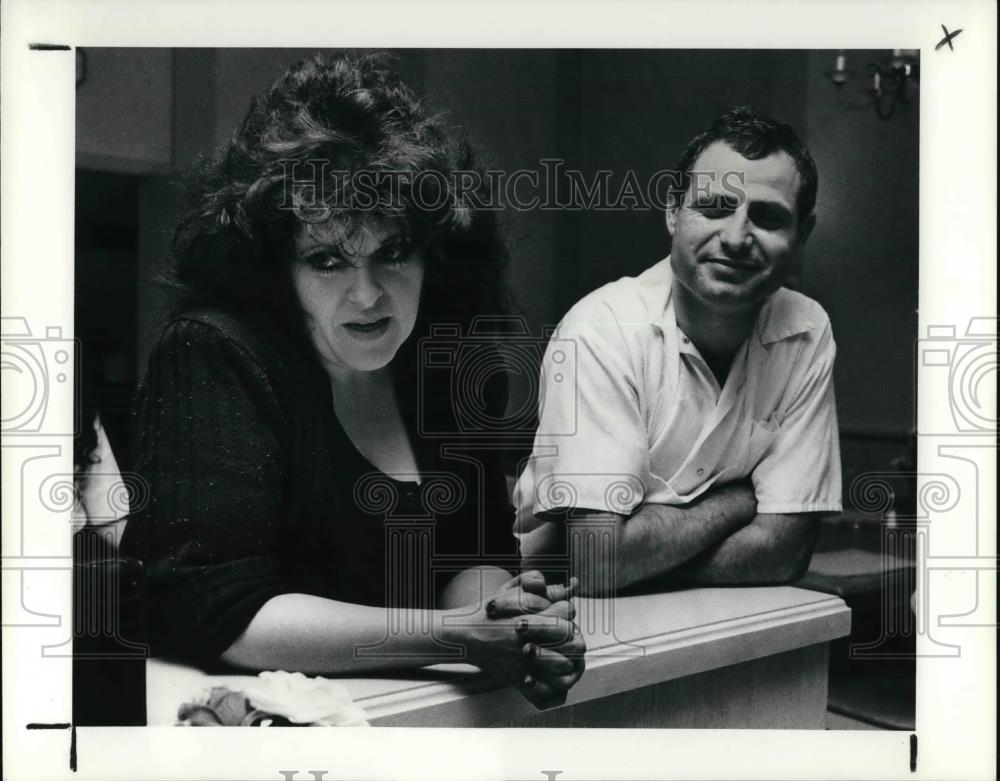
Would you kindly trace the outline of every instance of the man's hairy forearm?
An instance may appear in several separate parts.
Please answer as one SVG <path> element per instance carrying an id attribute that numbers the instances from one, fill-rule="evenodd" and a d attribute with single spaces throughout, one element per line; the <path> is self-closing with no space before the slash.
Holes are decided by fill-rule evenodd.
<path id="1" fill-rule="evenodd" d="M 760 585 L 785 583 L 799 579 L 805 574 L 818 533 L 822 513 L 807 513 L 795 515 L 759 515 L 748 525 L 740 529 L 713 548 L 694 558 L 673 572 L 672 580 L 680 584 L 723 585 Z"/>
<path id="2" fill-rule="evenodd" d="M 588 514 L 582 518 L 577 515 L 569 522 L 569 542 L 574 572 L 580 580 L 580 593 L 593 596 L 606 595 L 624 587 L 668 573 L 717 546 L 752 521 L 756 514 L 756 501 L 752 487 L 744 483 L 735 483 L 712 490 L 691 504 L 683 506 L 645 504 L 630 518 L 599 513 Z"/>

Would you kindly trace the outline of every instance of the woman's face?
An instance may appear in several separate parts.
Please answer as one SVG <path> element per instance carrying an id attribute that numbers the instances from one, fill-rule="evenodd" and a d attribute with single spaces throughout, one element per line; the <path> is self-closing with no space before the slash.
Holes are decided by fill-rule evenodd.
<path id="1" fill-rule="evenodd" d="M 374 371 L 387 366 L 413 329 L 418 312 L 424 272 L 423 251 L 413 249 L 400 223 L 390 220 L 366 219 L 347 226 L 337 220 L 319 224 L 301 224 L 295 231 L 292 282 L 299 303 L 306 315 L 313 343 L 327 370 L 333 374 Z"/>

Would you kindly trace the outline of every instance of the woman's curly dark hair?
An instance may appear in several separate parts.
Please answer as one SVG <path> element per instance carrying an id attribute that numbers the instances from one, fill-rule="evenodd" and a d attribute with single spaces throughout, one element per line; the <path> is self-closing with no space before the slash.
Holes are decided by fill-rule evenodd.
<path id="1" fill-rule="evenodd" d="M 451 323 L 466 329 L 475 315 L 502 315 L 508 311 L 507 254 L 495 212 L 474 206 L 485 203 L 487 180 L 476 170 L 472 152 L 461 134 L 426 112 L 419 98 L 399 78 L 395 58 L 382 54 L 358 56 L 315 56 L 293 66 L 253 103 L 238 132 L 216 154 L 200 162 L 187 183 L 194 207 L 181 219 L 172 241 L 176 280 L 186 292 L 183 305 L 204 304 L 235 310 L 245 317 L 265 316 L 288 323 L 296 322 L 297 307 L 287 269 L 297 225 L 335 217 L 348 220 L 372 214 L 402 219 L 415 246 L 423 248 L 426 264 L 421 306 L 414 338 L 425 335 L 431 323 Z M 378 186 L 363 191 L 352 185 L 361 171 Z"/>

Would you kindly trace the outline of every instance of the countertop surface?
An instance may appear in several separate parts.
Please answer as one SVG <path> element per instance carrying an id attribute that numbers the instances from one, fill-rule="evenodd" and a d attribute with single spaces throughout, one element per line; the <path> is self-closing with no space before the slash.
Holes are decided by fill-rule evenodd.
<path id="1" fill-rule="evenodd" d="M 792 586 L 743 588 L 700 588 L 603 600 L 576 598 L 577 622 L 588 643 L 587 671 L 570 693 L 568 705 L 828 641 L 850 632 L 850 611 L 838 597 Z M 492 713 L 501 711 L 509 717 L 534 712 L 531 706 L 511 687 L 500 688 L 471 665 L 451 662 L 383 677 L 336 677 L 357 704 L 364 709 L 371 723 L 397 723 L 400 718 L 413 718 L 415 712 L 431 712 L 437 726 L 486 726 Z M 256 676 L 240 675 L 210 675 L 197 668 L 165 659 L 151 659 L 147 664 L 148 724 L 155 725 L 175 724 L 178 705 L 196 698 L 214 685 L 238 690 Z"/>

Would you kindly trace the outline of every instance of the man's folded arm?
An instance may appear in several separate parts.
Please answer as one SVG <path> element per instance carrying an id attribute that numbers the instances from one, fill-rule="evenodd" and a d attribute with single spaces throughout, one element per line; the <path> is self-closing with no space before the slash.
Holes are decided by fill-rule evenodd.
<path id="1" fill-rule="evenodd" d="M 756 501 L 752 487 L 745 483 L 735 483 L 711 490 L 694 502 L 683 506 L 644 504 L 630 516 L 594 511 L 573 511 L 566 522 L 567 543 L 573 571 L 580 580 L 580 594 L 601 596 L 673 571 L 714 548 L 752 521 L 756 513 Z"/>
<path id="2" fill-rule="evenodd" d="M 807 568 L 818 529 L 819 513 L 785 514 L 758 514 L 753 488 L 745 483 L 735 483 L 711 490 L 695 502 L 682 506 L 644 504 L 630 517 L 604 512 L 574 512 L 566 522 L 567 541 L 573 573 L 579 578 L 581 595 L 603 596 L 655 578 L 658 585 L 760 585 L 792 582 L 802 576 Z M 609 525 L 614 533 L 607 534 Z"/>
<path id="3" fill-rule="evenodd" d="M 803 577 L 807 571 L 818 533 L 821 519 L 829 513 L 808 512 L 793 514 L 759 514 L 748 524 L 711 549 L 687 562 L 672 573 L 673 579 L 679 584 L 718 585 L 774 585 L 793 582 Z"/>

